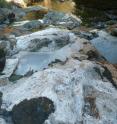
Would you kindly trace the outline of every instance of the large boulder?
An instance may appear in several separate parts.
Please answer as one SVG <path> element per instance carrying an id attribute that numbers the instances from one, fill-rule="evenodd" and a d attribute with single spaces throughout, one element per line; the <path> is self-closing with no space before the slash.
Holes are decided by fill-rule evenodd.
<path id="1" fill-rule="evenodd" d="M 54 105 L 52 101 L 49 99 L 45 97 L 41 97 L 39 98 L 34 98 L 30 100 L 25 100 L 20 103 L 17 105 L 13 107 L 12 113 L 12 117 L 14 124 L 43 124 L 46 119 L 48 119 L 48 116 L 55 111 Z"/>

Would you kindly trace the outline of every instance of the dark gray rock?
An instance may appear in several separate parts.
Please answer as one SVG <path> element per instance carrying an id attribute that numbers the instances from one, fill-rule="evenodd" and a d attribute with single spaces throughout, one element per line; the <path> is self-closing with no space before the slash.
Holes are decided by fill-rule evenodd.
<path id="1" fill-rule="evenodd" d="M 38 98 L 34 98 L 30 100 L 25 100 L 20 103 L 17 105 L 13 107 L 12 113 L 12 117 L 14 124 L 43 124 L 46 119 L 48 119 L 48 116 L 55 111 L 53 102 L 49 99 L 45 97 L 42 97 Z"/>
<path id="2" fill-rule="evenodd" d="M 0 49 L 0 72 L 2 72 L 4 68 L 6 60 L 5 55 L 5 53 L 3 49 Z"/>

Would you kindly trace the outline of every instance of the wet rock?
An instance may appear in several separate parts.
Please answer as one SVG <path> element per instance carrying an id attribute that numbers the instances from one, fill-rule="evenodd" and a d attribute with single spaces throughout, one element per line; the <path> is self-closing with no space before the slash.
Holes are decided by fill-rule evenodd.
<path id="1" fill-rule="evenodd" d="M 45 24 L 47 24 L 51 25 L 49 24 L 57 26 L 62 26 L 71 30 L 72 29 L 76 28 L 77 26 L 78 28 L 81 22 L 81 20 L 72 15 L 67 14 L 59 12 L 53 11 L 49 11 L 51 12 L 48 12 L 45 16 L 43 20 Z"/>
<path id="2" fill-rule="evenodd" d="M 42 97 L 38 98 L 34 98 L 29 100 L 25 100 L 20 103 L 17 105 L 13 107 L 12 112 L 12 117 L 14 124 L 27 124 L 25 123 L 30 124 L 43 124 L 46 119 L 48 119 L 49 115 L 55 111 L 54 105 L 52 101 L 49 99 L 45 97 Z"/>

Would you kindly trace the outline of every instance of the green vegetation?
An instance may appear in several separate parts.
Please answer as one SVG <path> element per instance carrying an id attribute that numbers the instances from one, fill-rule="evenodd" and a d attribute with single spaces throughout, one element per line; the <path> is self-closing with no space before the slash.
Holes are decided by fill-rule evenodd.
<path id="1" fill-rule="evenodd" d="M 7 7 L 5 8 L 10 8 L 11 6 L 11 4 L 7 2 L 5 1 L 7 0 L 0 0 L 0 7 L 2 8 Z"/>

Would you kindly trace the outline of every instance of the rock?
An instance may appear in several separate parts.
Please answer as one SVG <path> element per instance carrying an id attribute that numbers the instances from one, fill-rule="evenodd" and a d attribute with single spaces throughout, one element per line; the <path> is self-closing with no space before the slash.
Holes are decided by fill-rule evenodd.
<path id="1" fill-rule="evenodd" d="M 14 35 L 6 35 L 2 37 L 1 36 L 0 44 L 0 48 L 3 49 L 5 50 L 3 51 L 5 51 L 7 55 L 9 55 L 13 54 L 13 49 L 15 48 L 16 44 L 16 39 Z"/>
<path id="2" fill-rule="evenodd" d="M 18 59 L 6 59 L 6 61 L 4 69 L 2 72 L 2 75 L 0 77 L 0 86 L 7 85 L 9 82 L 9 78 L 14 72 L 16 68 L 18 63 Z"/>
<path id="3" fill-rule="evenodd" d="M 91 40 L 98 37 L 98 34 L 92 31 L 91 32 L 87 32 L 81 31 L 79 35 L 79 36 L 88 40 Z"/>
<path id="4" fill-rule="evenodd" d="M 48 119 L 49 115 L 55 111 L 54 103 L 49 99 L 45 97 L 41 97 L 39 98 L 35 98 L 28 100 L 24 100 L 20 103 L 17 105 L 13 107 L 12 112 L 12 119 L 14 123 L 15 124 L 27 124 L 25 123 L 30 124 L 43 124 L 46 119 Z"/>
<path id="5" fill-rule="evenodd" d="M 7 8 L 0 8 L 0 24 L 7 23 L 5 24 L 9 24 L 8 16 L 10 12 L 11 14 L 12 10 Z"/>
<path id="6" fill-rule="evenodd" d="M 93 24 L 95 28 L 100 29 L 104 29 L 106 27 L 105 22 L 98 22 L 97 24 L 97 22 Z"/>
<path id="7" fill-rule="evenodd" d="M 10 24 L 14 22 L 15 20 L 15 13 L 13 12 L 8 14 L 8 19 Z"/>
<path id="8" fill-rule="evenodd" d="M 22 36 L 16 38 L 17 40 L 16 48 L 20 50 L 24 50 L 37 51 L 43 47 L 48 47 L 50 46 L 54 51 L 55 47 L 56 49 L 59 48 L 60 48 L 66 45 L 71 42 L 73 42 L 74 38 L 73 34 L 66 30 L 61 29 L 57 28 L 49 28 L 42 31 L 39 31 L 34 33 Z"/>
<path id="9" fill-rule="evenodd" d="M 34 20 L 32 21 L 27 23 L 23 25 L 23 27 L 29 30 L 34 29 L 39 29 L 43 27 L 43 25 L 40 21 Z"/>
<path id="10" fill-rule="evenodd" d="M 43 69 L 48 67 L 48 65 L 52 60 L 53 62 L 53 57 L 51 53 L 45 53 L 31 52 L 27 52 L 29 53 L 24 53 L 24 55 L 21 55 L 21 53 L 18 53 L 22 56 L 18 58 L 20 59 L 19 60 L 16 70 L 14 72 L 15 75 L 18 75 L 27 76 L 29 72 L 33 72 L 33 73 L 39 70 L 43 70 Z"/>
<path id="11" fill-rule="evenodd" d="M 4 119 L 0 117 L 0 124 L 7 124 L 5 120 Z"/>
<path id="12" fill-rule="evenodd" d="M 103 74 L 103 75 L 107 77 L 113 85 L 114 86 L 117 88 L 117 70 L 116 66 L 115 66 L 112 64 L 105 62 L 101 63 L 98 64 L 101 64 L 105 69 L 105 70 Z"/>
<path id="13" fill-rule="evenodd" d="M 72 37 L 71 43 L 61 48 L 52 50 L 51 49 L 47 47 L 47 50 L 41 49 L 40 52 L 18 52 L 20 53 L 13 56 L 19 59 L 19 60 L 16 70 L 14 72 L 15 75 L 19 75 L 26 76 L 29 72 L 33 72 L 34 74 L 34 72 L 48 68 L 49 65 L 54 62 L 55 64 L 57 59 L 60 63 L 64 63 L 67 59 L 67 58 L 71 58 L 75 53 L 79 54 L 79 50 L 84 47 L 82 43 L 83 39 L 78 38 L 73 35 L 71 35 Z M 82 57 L 79 57 L 83 59 L 83 54 Z M 73 39 L 74 41 L 74 42 L 72 41 Z M 60 42 L 59 39 L 58 41 Z M 64 38 L 63 40 L 65 40 Z M 50 35 L 49 36 L 50 38 Z M 85 39 L 84 40 L 85 42 Z"/>
<path id="14" fill-rule="evenodd" d="M 81 20 L 72 15 L 67 14 L 59 12 L 53 11 L 49 11 L 51 12 L 48 12 L 45 16 L 43 20 L 45 24 L 50 24 L 48 25 L 52 24 L 50 25 L 60 26 L 70 29 L 70 30 L 76 28 L 77 26 L 78 28 L 81 22 Z"/>
<path id="15" fill-rule="evenodd" d="M 116 36 L 117 36 L 117 28 L 114 28 L 113 30 L 112 28 L 111 35 Z"/>
<path id="16" fill-rule="evenodd" d="M 56 64 L 57 63 L 56 60 L 60 61 L 62 63 L 66 62 L 67 59 L 71 57 L 82 61 L 87 59 L 96 60 L 100 58 L 101 60 L 101 56 L 91 44 L 86 40 L 75 36 L 74 34 L 67 30 L 55 28 L 49 28 L 42 31 L 40 31 L 30 34 L 18 37 L 17 38 L 16 50 L 17 49 L 20 51 L 24 51 L 26 50 L 30 52 L 20 52 L 14 56 L 19 59 L 19 64 L 18 62 L 17 68 L 14 72 L 15 75 L 19 75 L 26 76 L 29 72 L 33 72 L 34 73 L 37 71 L 45 69 L 52 63 Z M 87 44 L 85 43 L 88 42 Z"/>
<path id="17" fill-rule="evenodd" d="M 58 65 L 58 66 L 34 73 L 33 75 L 27 78 L 21 79 L 14 84 L 10 84 L 6 86 L 0 87 L 0 89 L 3 93 L 3 101 L 2 108 L 4 108 L 8 111 L 12 111 L 14 113 L 13 116 L 14 121 L 16 124 L 20 124 L 23 120 L 28 123 L 35 124 L 38 118 L 43 117 L 41 116 L 36 117 L 35 110 L 40 103 L 33 101 L 40 101 L 43 97 L 53 101 L 49 102 L 55 105 L 55 110 L 48 118 L 44 119 L 46 124 L 76 124 L 81 124 L 81 122 L 88 124 L 99 124 L 110 123 L 116 124 L 117 120 L 116 118 L 117 110 L 116 105 L 117 107 L 117 91 L 108 79 L 102 81 L 103 74 L 105 70 L 104 68 L 94 62 L 89 61 L 84 59 L 82 62 L 73 59 L 69 59 L 64 65 Z M 32 106 L 35 108 L 33 113 L 31 112 Z M 30 123 L 27 119 L 31 119 Z M 43 112 L 40 113 L 43 115 Z M 28 112 L 28 116 L 27 113 L 25 113 Z"/>
<path id="18" fill-rule="evenodd" d="M 84 45 L 84 46 L 80 51 L 81 54 L 83 54 L 87 55 L 89 60 L 96 60 L 94 59 L 99 60 L 103 59 L 103 56 L 102 58 L 100 54 L 93 45 L 89 42 L 85 42 Z"/>
<path id="19" fill-rule="evenodd" d="M 0 49 L 0 72 L 2 72 L 4 68 L 6 60 L 5 55 L 5 53 L 3 49 Z"/>
<path id="20" fill-rule="evenodd" d="M 81 61 L 83 60 L 87 60 L 88 59 L 88 55 L 80 54 L 74 54 L 73 53 L 72 58 L 77 59 Z"/>
<path id="21" fill-rule="evenodd" d="M 16 58 L 12 58 L 10 59 L 6 59 L 6 62 L 5 67 L 3 71 L 4 75 L 0 77 L 7 77 L 7 78 L 11 76 L 15 70 L 18 64 L 18 59 L 17 58 L 15 59 Z"/>

